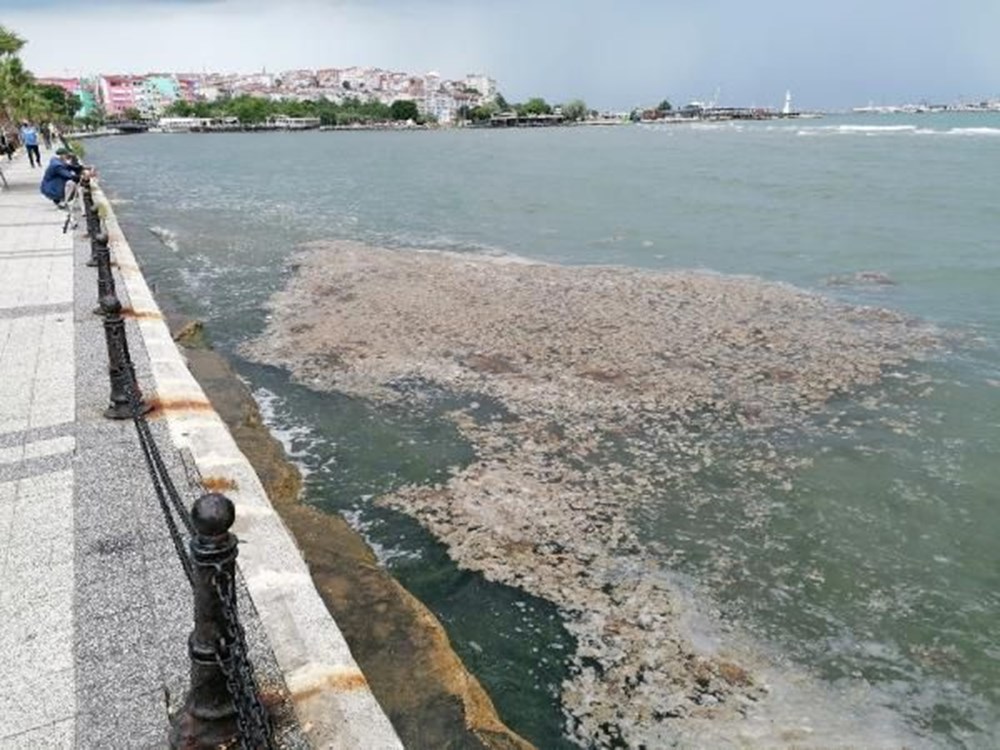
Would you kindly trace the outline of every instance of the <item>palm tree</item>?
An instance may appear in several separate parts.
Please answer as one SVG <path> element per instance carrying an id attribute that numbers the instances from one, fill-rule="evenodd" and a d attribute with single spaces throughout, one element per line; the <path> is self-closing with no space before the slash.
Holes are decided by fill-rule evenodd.
<path id="1" fill-rule="evenodd" d="M 0 25 L 0 114 L 8 121 L 12 121 L 18 116 L 27 116 L 25 109 L 31 109 L 30 89 L 33 80 L 31 75 L 24 67 L 16 53 L 24 46 L 25 41 L 10 30 Z"/>
<path id="2" fill-rule="evenodd" d="M 11 56 L 16 55 L 26 42 L 15 33 L 0 25 L 0 57 Z"/>

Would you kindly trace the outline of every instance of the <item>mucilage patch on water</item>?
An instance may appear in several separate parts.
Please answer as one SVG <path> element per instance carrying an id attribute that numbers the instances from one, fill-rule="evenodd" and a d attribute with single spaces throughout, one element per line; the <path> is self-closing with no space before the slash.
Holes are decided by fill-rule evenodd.
<path id="1" fill-rule="evenodd" d="M 787 743 L 794 718 L 769 697 L 755 659 L 696 647 L 681 624 L 684 614 L 664 564 L 671 554 L 669 538 L 657 541 L 655 553 L 635 529 L 634 520 L 654 504 L 712 502 L 706 480 L 758 498 L 763 487 L 785 485 L 792 468 L 772 441 L 781 431 L 809 423 L 830 399 L 879 382 L 886 368 L 897 368 L 936 345 L 932 331 L 888 310 L 845 306 L 786 286 L 704 273 L 657 273 L 606 267 L 563 267 L 437 252 L 391 250 L 340 242 L 312 245 L 295 259 L 298 268 L 287 289 L 273 296 L 268 329 L 244 350 L 253 359 L 288 367 L 297 379 L 315 388 L 419 406 L 429 389 L 484 394 L 503 408 L 485 419 L 472 408 L 453 411 L 451 417 L 476 450 L 477 460 L 438 485 L 406 487 L 378 501 L 411 514 L 443 541 L 459 564 L 558 604 L 578 645 L 562 695 L 570 735 L 585 746 L 659 746 L 704 722 L 745 721 L 748 716 L 772 716 L 766 730 L 757 722 L 753 738 L 762 743 Z M 747 502 L 745 523 L 767 516 L 767 503 Z M 825 730 L 839 741 L 853 729 L 847 720 Z"/>

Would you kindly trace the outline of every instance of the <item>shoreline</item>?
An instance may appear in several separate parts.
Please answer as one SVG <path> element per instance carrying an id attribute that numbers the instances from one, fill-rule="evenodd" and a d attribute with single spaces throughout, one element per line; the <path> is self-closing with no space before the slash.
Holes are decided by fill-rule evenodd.
<path id="1" fill-rule="evenodd" d="M 371 688 L 406 747 L 455 747 L 491 750 L 530 750 L 535 747 L 505 725 L 476 677 L 469 673 L 451 647 L 448 636 L 433 614 L 380 566 L 364 539 L 340 516 L 319 511 L 300 502 L 301 475 L 287 458 L 284 448 L 263 423 L 257 403 L 225 357 L 207 346 L 200 325 L 175 312 L 167 315 L 172 334 L 183 349 L 188 366 L 260 478 L 273 505 L 299 545 L 321 597 L 338 624 Z M 410 650 L 401 660 L 398 645 L 405 644 Z M 373 626 L 372 613 L 381 621 Z"/>

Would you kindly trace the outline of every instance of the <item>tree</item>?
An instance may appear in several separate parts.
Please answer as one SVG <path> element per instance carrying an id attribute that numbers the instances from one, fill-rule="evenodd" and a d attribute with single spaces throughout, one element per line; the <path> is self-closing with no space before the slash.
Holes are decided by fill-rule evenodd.
<path id="1" fill-rule="evenodd" d="M 665 99 L 658 104 L 656 108 L 657 112 L 663 113 L 672 111 L 672 106 L 670 102 Z"/>
<path id="2" fill-rule="evenodd" d="M 242 124 L 258 124 L 266 121 L 273 111 L 271 103 L 264 99 L 246 95 L 242 95 L 230 100 L 227 104 L 226 109 L 229 115 L 237 117 Z"/>
<path id="3" fill-rule="evenodd" d="M 474 121 L 482 121 L 490 119 L 494 115 L 498 113 L 502 109 L 494 102 L 487 102 L 474 108 L 473 107 L 469 114 L 470 118 Z"/>
<path id="4" fill-rule="evenodd" d="M 411 100 L 396 100 L 391 104 L 390 109 L 391 118 L 396 121 L 402 121 L 411 120 L 415 121 L 419 119 L 419 114 L 417 106 L 415 102 Z"/>
<path id="5" fill-rule="evenodd" d="M 14 32 L 9 30 L 0 25 L 0 56 L 12 56 L 17 54 L 26 42 Z"/>
<path id="6" fill-rule="evenodd" d="M 53 119 L 65 122 L 71 121 L 81 106 L 81 102 L 79 96 L 69 93 L 61 87 L 56 85 L 40 85 L 36 87 L 40 96 L 49 106 Z"/>
<path id="7" fill-rule="evenodd" d="M 537 97 L 533 97 L 518 108 L 519 114 L 536 115 L 546 115 L 552 113 L 552 108 L 543 98 Z"/>
<path id="8" fill-rule="evenodd" d="M 133 107 L 128 107 L 122 113 L 122 120 L 134 122 L 144 119 L 141 113 L 138 109 Z"/>
<path id="9" fill-rule="evenodd" d="M 181 99 L 173 102 L 168 106 L 164 112 L 164 115 L 176 117 L 189 117 L 194 116 L 194 107 L 187 101 Z"/>
<path id="10" fill-rule="evenodd" d="M 44 103 L 39 96 L 33 84 L 33 76 L 24 68 L 20 58 L 13 53 L 5 53 L 0 58 L 0 109 L 11 121 L 23 118 L 33 119 L 39 115 Z"/>
<path id="11" fill-rule="evenodd" d="M 79 122 L 84 128 L 95 128 L 103 126 L 105 124 L 107 117 L 105 109 L 101 104 L 97 103 L 91 110 L 89 114 L 80 119 Z"/>
<path id="12" fill-rule="evenodd" d="M 561 110 L 564 117 L 568 120 L 575 121 L 585 119 L 588 112 L 585 102 L 579 99 L 576 99 L 562 105 Z"/>
<path id="13" fill-rule="evenodd" d="M 498 108 L 498 111 L 507 111 L 511 109 L 509 104 L 502 94 L 498 92 L 495 97 L 495 103 Z"/>
<path id="14" fill-rule="evenodd" d="M 37 85 L 32 74 L 24 66 L 17 53 L 26 45 L 25 40 L 9 29 L 0 25 L 0 115 L 9 120 L 27 119 L 33 121 L 66 121 L 72 118 L 80 106 L 79 97 L 67 94 L 61 87 Z"/>

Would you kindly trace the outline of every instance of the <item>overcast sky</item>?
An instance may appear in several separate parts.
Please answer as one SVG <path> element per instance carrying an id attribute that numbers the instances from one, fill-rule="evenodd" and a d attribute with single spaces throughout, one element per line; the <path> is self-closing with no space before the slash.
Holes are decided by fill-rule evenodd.
<path id="1" fill-rule="evenodd" d="M 512 101 L 539 95 L 553 102 L 582 97 L 592 107 L 622 109 L 667 98 L 676 103 L 713 98 L 718 89 L 722 105 L 780 106 L 787 88 L 799 108 L 836 108 L 869 103 L 946 102 L 1000 95 L 1000 0 L 85 0 L 0 0 L 0 23 L 30 40 L 21 56 L 38 75 L 153 71 L 245 71 L 366 65 L 413 72 L 439 71 L 445 78 L 459 78 L 470 72 L 485 72 L 497 79 L 505 96 Z"/>

